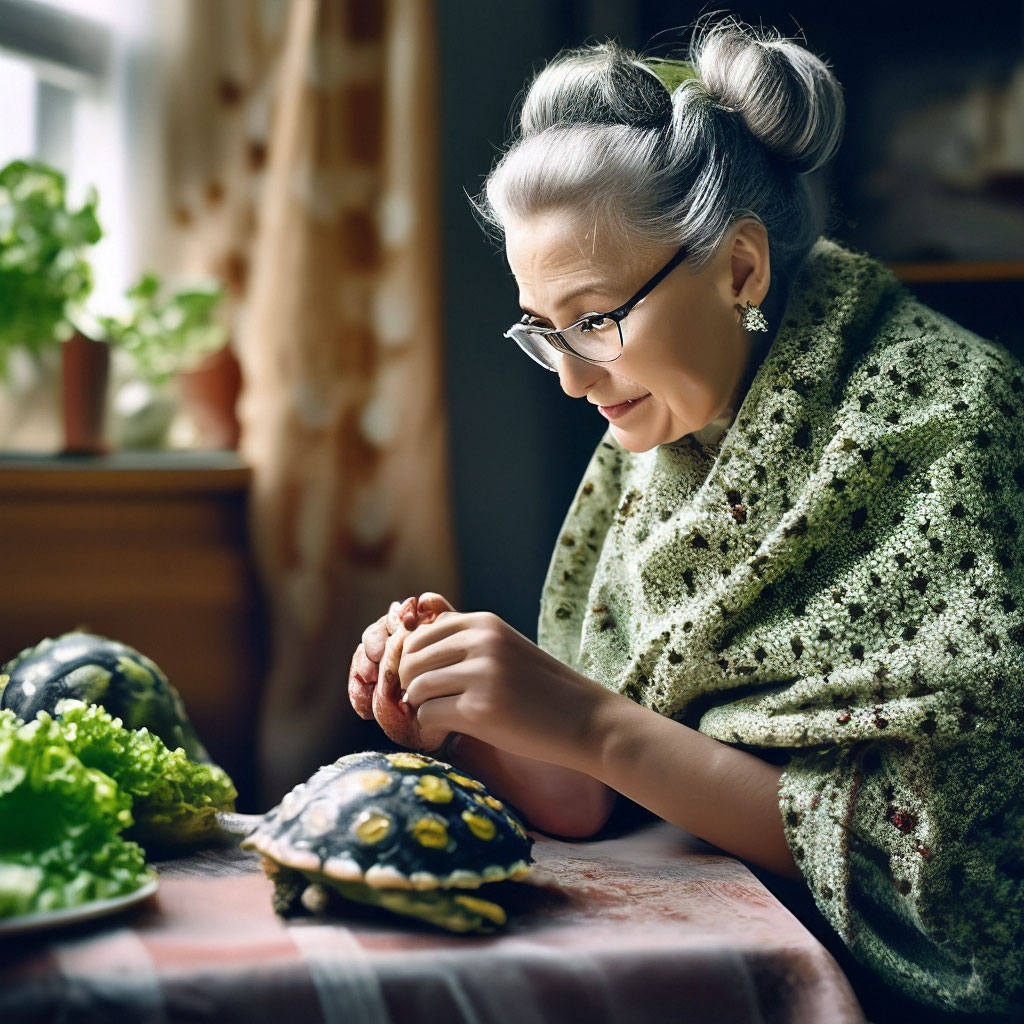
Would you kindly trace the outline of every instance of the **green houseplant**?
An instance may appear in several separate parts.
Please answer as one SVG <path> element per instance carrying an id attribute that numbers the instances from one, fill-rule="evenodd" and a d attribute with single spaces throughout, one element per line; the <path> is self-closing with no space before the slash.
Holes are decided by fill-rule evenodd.
<path id="1" fill-rule="evenodd" d="M 59 419 L 57 408 L 46 410 L 49 396 L 56 402 L 56 392 L 48 388 L 49 378 L 56 373 L 56 361 L 51 359 L 61 341 L 62 385 L 64 408 L 65 448 L 77 451 L 94 450 L 101 446 L 108 363 L 107 347 L 77 332 L 72 321 L 92 289 L 93 278 L 85 250 L 100 239 L 102 232 L 96 215 L 97 195 L 92 189 L 79 209 L 68 206 L 65 177 L 58 170 L 39 161 L 15 160 L 0 169 L 0 379 L 7 399 L 0 413 L 0 436 L 4 441 L 32 418 Z"/>
<path id="2" fill-rule="evenodd" d="M 131 447 L 154 447 L 161 444 L 177 404 L 168 394 L 168 386 L 175 383 L 187 403 L 200 367 L 223 359 L 227 349 L 228 333 L 220 318 L 220 309 L 224 296 L 224 287 L 216 280 L 200 280 L 172 289 L 156 274 L 148 272 L 126 291 L 128 311 L 120 317 L 101 317 L 98 322 L 129 365 L 133 379 L 119 393 L 116 401 L 121 417 L 122 442 Z"/>
<path id="3" fill-rule="evenodd" d="M 157 274 L 147 272 L 127 290 L 128 312 L 120 317 L 98 317 L 99 322 L 109 339 L 129 357 L 139 378 L 154 384 L 165 384 L 174 374 L 191 367 L 225 344 L 228 332 L 218 319 L 218 311 L 224 295 L 223 286 L 215 280 L 199 281 L 175 290 L 168 287 Z"/>
<path id="4" fill-rule="evenodd" d="M 74 332 L 68 313 L 84 302 L 93 287 L 91 268 L 83 253 L 100 239 L 102 232 L 96 216 L 97 196 L 93 189 L 79 210 L 68 208 L 65 175 L 42 163 L 17 159 L 0 169 L 0 364 L 0 374 L 6 375 L 9 352 L 16 347 L 37 354 L 46 348 L 71 337 Z"/>

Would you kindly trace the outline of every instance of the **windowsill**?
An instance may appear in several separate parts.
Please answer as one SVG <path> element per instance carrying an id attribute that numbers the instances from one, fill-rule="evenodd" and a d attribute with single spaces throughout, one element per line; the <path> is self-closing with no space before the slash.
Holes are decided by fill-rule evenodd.
<path id="1" fill-rule="evenodd" d="M 231 469 L 246 468 L 236 451 L 163 450 L 159 451 L 119 451 L 101 455 L 52 454 L 8 452 L 0 452 L 0 467 L 6 468 L 110 470 Z"/>
<path id="2" fill-rule="evenodd" d="M 251 479 L 251 470 L 235 451 L 136 451 L 114 452 L 103 456 L 0 452 L 0 490 L 8 497 L 30 493 L 106 492 L 176 492 L 245 491 Z"/>

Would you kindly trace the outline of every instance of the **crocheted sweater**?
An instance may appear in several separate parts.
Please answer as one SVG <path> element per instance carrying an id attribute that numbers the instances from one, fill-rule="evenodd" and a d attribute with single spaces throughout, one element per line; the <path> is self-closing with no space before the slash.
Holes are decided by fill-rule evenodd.
<path id="1" fill-rule="evenodd" d="M 607 434 L 596 450 L 565 520 L 543 590 L 538 637 L 541 647 L 584 674 L 656 711 L 785 766 L 779 790 L 785 833 L 819 908 L 857 958 L 919 1001 L 952 1010 L 1000 1010 L 1019 997 L 1024 973 L 1024 595 L 1024 371 L 1011 355 L 920 304 L 877 262 L 821 239 L 796 277 L 780 329 L 720 444 L 707 446 L 692 436 L 633 455 Z"/>

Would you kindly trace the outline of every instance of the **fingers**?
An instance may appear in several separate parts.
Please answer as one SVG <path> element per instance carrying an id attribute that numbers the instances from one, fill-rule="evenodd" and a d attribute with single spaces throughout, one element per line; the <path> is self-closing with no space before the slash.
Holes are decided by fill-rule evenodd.
<path id="1" fill-rule="evenodd" d="M 366 657 L 372 662 L 379 663 L 383 654 L 389 634 L 387 626 L 387 616 L 383 616 L 364 630 L 361 638 Z"/>
<path id="2" fill-rule="evenodd" d="M 370 660 L 379 663 L 384 653 L 385 646 L 389 636 L 404 625 L 407 629 L 415 628 L 419 621 L 416 597 L 411 597 L 402 602 L 392 602 L 387 613 L 364 630 L 361 638 L 367 656 Z"/>
<path id="3" fill-rule="evenodd" d="M 458 631 L 457 624 L 449 621 L 449 617 L 437 622 L 431 622 L 417 626 L 415 605 L 410 606 L 407 601 L 405 606 L 411 608 L 412 626 L 400 624 L 388 639 L 380 664 L 379 679 L 387 687 L 393 686 L 399 689 L 403 687 L 401 666 L 405 651 L 409 650 L 409 644 L 423 632 L 430 632 L 426 643 L 430 644 L 450 633 Z M 424 643 L 418 643 L 421 648 Z M 415 598 L 409 600 L 415 602 Z"/>
<path id="4" fill-rule="evenodd" d="M 457 610 L 442 595 L 431 592 L 425 592 L 418 597 L 418 610 L 419 620 L 421 624 L 433 621 L 439 615 L 443 612 L 453 612 Z"/>
<path id="5" fill-rule="evenodd" d="M 356 712 L 360 717 L 368 720 L 373 718 L 372 701 L 376 678 L 377 666 L 368 660 L 360 644 L 356 650 L 350 668 L 348 680 L 348 694 L 350 702 Z M 372 679 L 367 677 L 372 673 Z"/>
<path id="6" fill-rule="evenodd" d="M 470 627 L 474 620 L 472 614 L 453 612 L 449 612 L 441 615 L 432 622 L 421 625 L 410 637 L 405 649 L 409 653 L 422 650 L 427 647 Z"/>
<path id="7" fill-rule="evenodd" d="M 398 632 L 406 633 L 416 625 L 416 598 L 409 598 L 402 602 L 392 602 L 387 614 L 366 628 L 362 634 L 361 643 L 353 663 L 365 681 L 376 681 L 379 675 L 377 666 L 385 659 L 390 638 Z M 397 671 L 397 656 L 392 667 Z M 373 664 L 371 669 L 367 662 Z"/>
<path id="8" fill-rule="evenodd" d="M 376 718 L 391 738 L 408 746 L 417 745 L 409 742 L 411 710 L 402 701 L 400 668 L 403 646 L 410 634 L 420 626 L 433 623 L 440 613 L 454 611 L 454 607 L 441 595 L 428 591 L 419 598 L 412 597 L 392 602 L 386 614 L 365 629 L 353 657 L 349 672 L 348 693 L 352 706 L 361 717 L 367 719 Z"/>
<path id="9" fill-rule="evenodd" d="M 399 611 L 399 618 L 402 624 L 409 630 L 415 629 L 419 622 L 417 609 L 419 604 L 415 596 L 407 598 L 402 604 Z"/>
<path id="10" fill-rule="evenodd" d="M 371 720 L 375 717 L 373 709 L 373 697 L 376 688 L 375 684 L 368 684 L 356 678 L 349 681 L 348 694 L 351 705 L 359 717 L 365 720 Z"/>
<path id="11" fill-rule="evenodd" d="M 383 652 L 382 648 L 388 637 L 402 626 L 411 631 L 421 624 L 433 621 L 443 611 L 455 611 L 454 607 L 442 596 L 428 591 L 419 598 L 410 597 L 401 602 L 396 601 L 391 603 L 387 614 L 364 631 L 363 639 L 369 658 L 378 661 Z"/>
<path id="12" fill-rule="evenodd" d="M 389 698 L 397 700 L 401 695 L 400 670 L 400 662 L 404 646 L 411 634 L 406 627 L 400 625 L 396 631 L 389 637 L 378 670 L 378 682 L 384 689 Z"/>
<path id="13" fill-rule="evenodd" d="M 402 699 L 398 673 L 398 665 L 403 643 L 410 634 L 405 626 L 400 625 L 389 638 L 380 663 L 378 682 L 372 694 L 372 715 L 390 739 L 399 745 L 421 750 L 419 730 L 412 709 Z"/>
<path id="14" fill-rule="evenodd" d="M 350 678 L 353 673 L 357 674 L 364 683 L 371 684 L 376 683 L 378 676 L 378 662 L 370 658 L 364 649 L 364 645 L 360 644 L 354 653 L 350 669 Z"/>
<path id="15" fill-rule="evenodd" d="M 410 597 L 401 602 L 392 602 L 386 617 L 386 624 L 389 633 L 393 633 L 403 626 L 407 629 L 415 628 L 417 621 L 416 613 L 417 607 L 417 598 Z"/>
<path id="16" fill-rule="evenodd" d="M 417 650 L 413 650 L 413 641 L 418 635 L 420 631 L 409 636 L 403 646 L 399 664 L 399 674 L 402 689 L 407 691 L 416 679 L 422 675 L 438 669 L 446 669 L 465 661 L 469 656 L 469 651 L 464 641 L 465 633 L 461 630 L 457 630 L 447 636 L 443 635 L 438 639 Z"/>
<path id="17" fill-rule="evenodd" d="M 451 723 L 459 720 L 458 705 L 459 695 L 452 695 L 431 700 L 418 709 L 415 715 L 419 741 L 423 750 L 435 750 L 443 744 L 449 733 L 460 730 L 454 727 Z"/>
<path id="18" fill-rule="evenodd" d="M 392 634 L 399 626 L 398 614 L 400 606 L 400 602 L 392 602 L 389 607 L 388 613 L 385 617 L 385 622 L 388 634 Z"/>
<path id="19" fill-rule="evenodd" d="M 373 716 L 389 738 L 399 745 L 413 749 L 421 749 L 421 739 L 419 727 L 411 708 L 399 700 L 385 695 L 378 685 L 373 696 Z"/>
<path id="20" fill-rule="evenodd" d="M 447 663 L 437 666 L 444 671 L 424 671 L 412 679 L 404 695 L 404 699 L 408 706 L 418 712 L 426 702 L 464 693 L 478 671 L 471 661 L 463 660 Z"/>

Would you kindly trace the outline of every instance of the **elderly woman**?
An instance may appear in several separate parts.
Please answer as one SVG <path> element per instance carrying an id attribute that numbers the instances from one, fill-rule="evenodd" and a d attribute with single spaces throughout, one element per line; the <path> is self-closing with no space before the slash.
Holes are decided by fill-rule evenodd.
<path id="1" fill-rule="evenodd" d="M 609 422 L 558 536 L 542 598 L 537 646 L 490 613 L 459 613 L 437 594 L 408 600 L 367 629 L 351 670 L 352 703 L 403 745 L 435 751 L 481 776 L 540 829 L 565 836 L 591 835 L 607 821 L 616 793 L 769 872 L 804 880 L 824 916 L 857 958 L 899 989 L 936 1008 L 1004 1011 L 1020 998 L 1024 960 L 1023 744 L 1024 372 L 1011 356 L 916 302 L 880 263 L 819 238 L 825 210 L 808 177 L 838 149 L 844 116 L 840 87 L 823 63 L 800 46 L 729 21 L 700 32 L 687 62 L 639 58 L 612 43 L 562 54 L 537 75 L 524 99 L 520 134 L 491 173 L 477 208 L 503 235 L 524 314 L 506 336 Z"/>

